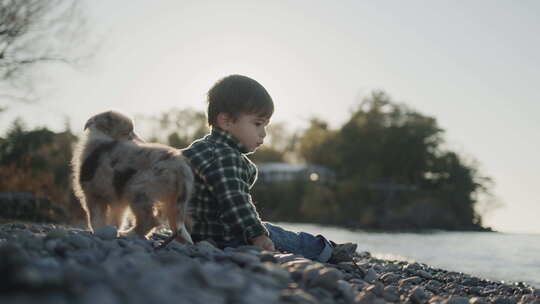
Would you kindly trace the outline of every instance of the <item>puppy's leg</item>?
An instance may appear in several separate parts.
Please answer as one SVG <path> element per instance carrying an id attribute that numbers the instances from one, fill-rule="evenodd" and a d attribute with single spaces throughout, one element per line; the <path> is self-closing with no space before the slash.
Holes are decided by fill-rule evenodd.
<path id="1" fill-rule="evenodd" d="M 185 204 L 180 202 L 175 201 L 176 211 L 175 209 L 176 214 L 177 238 L 176 238 L 179 242 L 193 244 L 193 241 L 187 229 L 186 224 L 187 210 L 184 210 L 187 208 L 184 208 Z"/>
<path id="2" fill-rule="evenodd" d="M 94 199 L 87 199 L 87 210 L 88 224 L 92 231 L 95 231 L 100 228 L 106 225 L 106 221 L 107 203 L 100 199 L 92 198 Z"/>
<path id="3" fill-rule="evenodd" d="M 146 237 L 157 225 L 158 227 L 158 221 L 155 217 L 153 213 L 153 201 L 144 193 L 138 193 L 134 198 L 131 207 L 133 213 L 135 217 L 135 225 L 132 230 L 138 235 L 142 237 Z"/>
<path id="4" fill-rule="evenodd" d="M 127 204 L 123 202 L 122 203 L 118 202 L 117 203 L 119 204 L 110 207 L 110 212 L 108 220 L 110 225 L 116 226 L 118 230 L 121 230 L 123 226 L 126 216 L 126 212 Z"/>
<path id="5" fill-rule="evenodd" d="M 184 213 L 180 211 L 177 201 L 177 195 L 173 195 L 172 198 L 168 199 L 165 203 L 163 208 L 169 224 L 169 227 L 173 233 L 170 237 L 163 242 L 157 249 L 165 248 L 171 241 L 175 240 L 179 242 L 184 243 L 193 244 L 191 237 L 185 225 L 184 218 Z"/>

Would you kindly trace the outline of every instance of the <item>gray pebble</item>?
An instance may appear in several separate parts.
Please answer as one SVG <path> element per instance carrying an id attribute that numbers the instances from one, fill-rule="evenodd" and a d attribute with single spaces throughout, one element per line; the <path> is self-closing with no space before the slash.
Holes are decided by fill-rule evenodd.
<path id="1" fill-rule="evenodd" d="M 46 258 L 41 258 L 36 260 L 34 263 L 36 265 L 43 268 L 59 268 L 60 266 L 60 262 L 56 259 L 52 257 L 44 257 Z"/>
<path id="2" fill-rule="evenodd" d="M 196 244 L 196 247 L 198 250 L 206 253 L 206 255 L 219 254 L 223 254 L 223 251 L 215 247 L 214 245 L 207 241 L 201 241 Z"/>
<path id="3" fill-rule="evenodd" d="M 516 301 L 513 299 L 508 297 L 498 296 L 492 300 L 492 303 L 495 304 L 516 304 Z"/>
<path id="4" fill-rule="evenodd" d="M 476 297 L 474 297 L 469 300 L 469 304 L 488 304 L 488 302 L 482 298 Z"/>
<path id="5" fill-rule="evenodd" d="M 410 299 L 412 303 L 418 304 L 422 304 L 426 302 L 427 298 L 427 296 L 424 290 L 421 286 L 416 286 L 418 287 L 415 287 L 410 295 Z"/>
<path id="6" fill-rule="evenodd" d="M 256 304 L 276 303 L 280 297 L 280 293 L 278 289 L 264 288 L 258 285 L 254 284 L 250 284 L 246 289 L 246 290 L 235 302 L 240 304 L 244 304 L 258 303 Z"/>
<path id="7" fill-rule="evenodd" d="M 395 286 L 386 286 L 383 291 L 383 297 L 386 301 L 393 302 L 398 302 L 400 298 L 399 291 L 397 287 Z"/>
<path id="8" fill-rule="evenodd" d="M 324 268 L 324 265 L 320 263 L 313 263 L 304 268 L 303 272 L 303 276 L 302 278 L 303 282 L 308 283 L 317 276 L 318 276 L 321 269 Z"/>
<path id="9" fill-rule="evenodd" d="M 309 283 L 309 287 L 320 287 L 329 290 L 333 290 L 337 288 L 337 282 L 343 278 L 343 274 L 336 269 L 330 268 L 324 268 L 319 271 L 318 275 L 313 278 Z"/>
<path id="10" fill-rule="evenodd" d="M 375 294 L 374 294 L 371 292 L 363 291 L 359 293 L 354 300 L 354 303 L 359 304 L 372 304 L 375 302 L 376 298 Z"/>
<path id="11" fill-rule="evenodd" d="M 297 256 L 293 254 L 277 254 L 273 256 L 276 258 L 276 259 L 279 264 L 284 263 L 297 259 Z"/>
<path id="12" fill-rule="evenodd" d="M 287 284 L 291 282 L 292 280 L 290 272 L 289 272 L 283 268 L 275 264 L 268 262 L 266 262 L 261 264 L 261 266 L 268 274 L 274 278 L 279 282 L 283 284 Z"/>
<path id="13" fill-rule="evenodd" d="M 384 286 L 381 282 L 375 282 L 375 284 L 369 286 L 364 290 L 368 291 L 373 292 L 376 296 L 381 297 L 383 296 Z"/>
<path id="14" fill-rule="evenodd" d="M 262 253 L 259 257 L 261 262 L 269 262 L 276 263 L 278 262 L 276 258 L 275 258 L 273 254 L 269 253 Z"/>
<path id="15" fill-rule="evenodd" d="M 119 299 L 117 297 L 109 287 L 101 284 L 95 285 L 86 290 L 79 301 L 79 303 L 84 304 L 97 304 L 95 303 L 104 304 L 114 304 L 119 303 Z"/>
<path id="16" fill-rule="evenodd" d="M 218 289 L 235 291 L 236 290 L 240 290 L 244 287 L 247 282 L 246 277 L 242 275 L 242 273 L 233 268 L 226 268 L 219 264 L 210 262 L 201 266 L 200 270 L 204 280 L 209 287 Z"/>
<path id="17" fill-rule="evenodd" d="M 462 285 L 471 286 L 477 286 L 479 282 L 480 281 L 476 278 L 468 278 L 464 280 L 463 279 Z"/>
<path id="18" fill-rule="evenodd" d="M 68 235 L 70 236 L 66 237 L 66 241 L 78 249 L 86 249 L 90 248 L 91 244 L 91 241 L 87 238 L 77 234 L 75 235 Z"/>
<path id="19" fill-rule="evenodd" d="M 433 278 L 431 274 L 424 270 L 420 270 L 416 272 L 417 275 L 425 279 L 431 279 Z"/>
<path id="20" fill-rule="evenodd" d="M 26 249 L 30 251 L 38 251 L 42 249 L 44 245 L 44 242 L 42 238 L 39 238 L 31 236 L 29 237 L 27 237 L 23 240 L 21 242 Z"/>
<path id="21" fill-rule="evenodd" d="M 460 296 L 452 296 L 444 303 L 447 304 L 469 304 L 469 298 Z"/>
<path id="22" fill-rule="evenodd" d="M 416 285 L 421 283 L 423 280 L 422 278 L 417 276 L 413 276 L 413 277 L 406 278 L 399 281 L 400 286 L 401 285 L 408 284 L 412 284 Z"/>
<path id="23" fill-rule="evenodd" d="M 301 289 L 285 289 L 285 290 L 281 292 L 280 298 L 284 303 L 307 304 L 315 304 L 320 302 L 315 298 L 315 297 Z"/>
<path id="24" fill-rule="evenodd" d="M 104 226 L 94 231 L 95 236 L 103 240 L 112 240 L 116 238 L 118 233 L 116 228 L 112 226 Z"/>
<path id="25" fill-rule="evenodd" d="M 377 274 L 373 268 L 370 268 L 367 272 L 364 278 L 365 281 L 370 283 L 374 282 L 377 278 Z"/>
<path id="26" fill-rule="evenodd" d="M 238 265 L 242 266 L 250 264 L 258 263 L 261 261 L 260 260 L 257 255 L 241 252 L 233 252 L 230 256 L 231 260 L 238 264 Z"/>
<path id="27" fill-rule="evenodd" d="M 58 239 L 49 239 L 45 241 L 44 247 L 49 253 L 54 254 L 57 246 L 60 242 Z"/>
<path id="28" fill-rule="evenodd" d="M 385 265 L 385 271 L 392 272 L 396 272 L 400 270 L 402 268 L 398 265 L 393 263 L 388 263 L 386 264 Z"/>
<path id="29" fill-rule="evenodd" d="M 62 238 L 68 235 L 68 234 L 67 230 L 59 228 L 55 229 L 54 229 L 48 232 L 46 236 L 47 239 L 55 239 Z"/>
<path id="30" fill-rule="evenodd" d="M 400 280 L 401 279 L 401 275 L 389 272 L 384 274 L 380 277 L 380 281 L 381 280 L 387 284 L 394 283 Z"/>
<path id="31" fill-rule="evenodd" d="M 540 299 L 537 297 L 531 294 L 527 294 L 529 295 L 523 295 L 520 300 L 519 303 L 520 304 L 540 304 Z"/>
<path id="32" fill-rule="evenodd" d="M 347 302 L 351 302 L 354 300 L 355 294 L 354 290 L 352 285 L 346 281 L 342 280 L 338 280 L 337 283 L 336 289 L 340 292 L 346 301 Z"/>

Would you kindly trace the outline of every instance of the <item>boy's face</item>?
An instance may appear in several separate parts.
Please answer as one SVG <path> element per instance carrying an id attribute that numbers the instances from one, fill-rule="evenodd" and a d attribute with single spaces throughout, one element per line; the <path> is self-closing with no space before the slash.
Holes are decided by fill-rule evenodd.
<path id="1" fill-rule="evenodd" d="M 240 114 L 238 118 L 235 120 L 229 117 L 227 119 L 224 123 L 220 125 L 221 128 L 229 132 L 247 148 L 249 152 L 255 151 L 258 147 L 262 145 L 266 134 L 266 128 L 269 123 L 269 118 L 259 116 L 255 114 Z"/>

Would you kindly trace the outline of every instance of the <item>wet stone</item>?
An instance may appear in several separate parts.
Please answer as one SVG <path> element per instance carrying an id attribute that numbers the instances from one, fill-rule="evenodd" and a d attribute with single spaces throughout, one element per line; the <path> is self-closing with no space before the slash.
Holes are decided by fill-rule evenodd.
<path id="1" fill-rule="evenodd" d="M 397 274 L 389 272 L 390 273 L 386 273 L 381 276 L 380 279 L 381 280 L 385 283 L 387 284 L 394 283 L 400 280 L 401 278 L 401 276 Z"/>
<path id="2" fill-rule="evenodd" d="M 520 304 L 540 304 L 540 298 L 537 297 L 531 294 L 527 294 L 529 295 L 523 295 L 520 300 L 519 303 Z"/>
<path id="3" fill-rule="evenodd" d="M 488 304 L 488 303 L 485 299 L 478 297 L 474 297 L 469 300 L 469 304 Z"/>
<path id="4" fill-rule="evenodd" d="M 413 289 L 411 294 L 410 297 L 411 302 L 417 304 L 422 304 L 426 302 L 427 298 L 427 296 L 423 288 L 419 286 L 418 286 Z"/>
<path id="5" fill-rule="evenodd" d="M 364 290 L 371 292 L 375 294 L 376 296 L 381 297 L 383 296 L 384 286 L 383 284 L 379 282 L 375 282 L 375 284 L 369 286 Z"/>
<path id="6" fill-rule="evenodd" d="M 416 272 L 417 275 L 425 279 L 432 279 L 432 275 L 426 271 L 424 270 L 420 270 Z"/>
<path id="7" fill-rule="evenodd" d="M 312 304 L 319 303 L 319 302 L 315 297 L 301 289 L 287 289 L 283 291 L 282 291 L 280 295 L 280 300 L 285 303 L 308 304 Z"/>
<path id="8" fill-rule="evenodd" d="M 308 284 L 319 275 L 320 270 L 325 267 L 321 264 L 319 263 L 315 263 L 306 267 L 302 273 L 302 281 L 307 284 Z"/>
<path id="9" fill-rule="evenodd" d="M 492 301 L 493 304 L 514 304 L 518 303 L 513 299 L 508 297 L 496 296 Z"/>
<path id="10" fill-rule="evenodd" d="M 279 282 L 283 284 L 286 284 L 291 283 L 292 279 L 291 278 L 291 274 L 286 270 L 273 263 L 266 262 L 260 265 L 269 274 Z"/>
<path id="11" fill-rule="evenodd" d="M 329 268 L 324 268 L 319 271 L 319 274 L 312 279 L 309 285 L 311 287 L 320 287 L 329 290 L 333 290 L 337 288 L 337 282 L 343 278 L 343 274 L 339 271 L 335 269 Z"/>
<path id="12" fill-rule="evenodd" d="M 417 276 L 412 276 L 414 277 L 404 278 L 406 279 L 401 279 L 399 282 L 400 285 L 409 284 L 411 284 L 416 285 L 421 283 L 423 279 L 422 278 Z"/>
<path id="13" fill-rule="evenodd" d="M 425 264 L 389 261 L 373 258 L 368 253 L 355 259 L 363 271 L 358 271 L 354 263 L 324 264 L 295 255 L 256 250 L 252 247 L 228 248 L 223 251 L 203 241 L 194 246 L 173 242 L 157 251 L 151 243 L 164 241 L 159 235 L 150 240 L 127 236 L 101 238 L 97 235 L 84 230 L 47 225 L 34 225 L 12 230 L 12 225 L 0 225 L 0 271 L 11 279 L 0 284 L 0 303 L 146 303 L 260 303 L 320 303 L 327 304 L 364 303 L 377 304 L 394 303 L 425 304 L 482 304 L 486 303 L 507 304 L 540 304 L 539 292 L 525 283 L 511 284 L 480 279 L 466 274 L 431 268 Z M 28 293 L 28 297 L 15 297 L 5 294 L 6 289 L 16 293 Z"/>
<path id="14" fill-rule="evenodd" d="M 273 254 L 267 253 L 262 253 L 259 258 L 261 262 L 267 262 L 276 263 L 278 262 L 276 258 L 275 258 Z"/>
<path id="15" fill-rule="evenodd" d="M 399 301 L 400 297 L 398 288 L 395 286 L 386 286 L 383 291 L 383 298 L 387 301 L 391 302 L 395 302 Z"/>
<path id="16" fill-rule="evenodd" d="M 57 228 L 59 229 L 54 229 L 48 232 L 46 236 L 46 239 L 57 239 L 62 238 L 68 235 L 67 231 L 64 229 Z"/>
<path id="17" fill-rule="evenodd" d="M 354 300 L 355 294 L 354 290 L 351 284 L 343 280 L 338 280 L 337 283 L 336 289 L 341 293 L 346 302 L 351 302 Z"/>
<path id="18" fill-rule="evenodd" d="M 377 278 L 377 274 L 373 268 L 370 268 L 367 272 L 364 278 L 365 281 L 370 283 L 374 282 Z"/>
<path id="19" fill-rule="evenodd" d="M 373 304 L 375 301 L 377 297 L 371 292 L 363 291 L 359 293 L 354 300 L 354 303 L 359 304 Z"/>
<path id="20" fill-rule="evenodd" d="M 242 266 L 250 264 L 259 263 L 260 259 L 256 255 L 247 253 L 239 252 L 235 252 L 230 255 L 231 260 L 238 264 Z"/>
<path id="21" fill-rule="evenodd" d="M 104 226 L 98 229 L 94 232 L 95 236 L 103 240 L 112 240 L 116 238 L 118 233 L 116 228 L 111 226 Z"/>
<path id="22" fill-rule="evenodd" d="M 446 302 L 445 304 L 469 304 L 469 298 L 460 296 L 451 296 Z"/>
<path id="23" fill-rule="evenodd" d="M 73 246 L 78 249 L 86 249 L 90 248 L 91 244 L 91 242 L 88 238 L 78 235 L 70 235 L 66 237 L 66 241 Z"/>
<path id="24" fill-rule="evenodd" d="M 276 258 L 276 259 L 279 264 L 284 263 L 297 259 L 297 256 L 293 254 L 277 254 L 273 256 Z"/>

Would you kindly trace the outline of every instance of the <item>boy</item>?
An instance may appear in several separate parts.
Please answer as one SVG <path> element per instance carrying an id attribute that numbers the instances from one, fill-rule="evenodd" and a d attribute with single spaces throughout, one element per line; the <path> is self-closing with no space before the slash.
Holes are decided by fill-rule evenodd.
<path id="1" fill-rule="evenodd" d="M 254 152 L 263 142 L 266 135 L 266 128 L 274 110 L 273 100 L 263 86 L 251 78 L 239 75 L 231 75 L 218 81 L 208 92 L 208 123 L 211 128 L 211 133 L 203 138 L 195 141 L 187 148 L 183 150 L 183 154 L 191 165 L 195 176 L 195 188 L 190 204 L 193 220 L 192 239 L 196 242 L 209 239 L 216 243 L 220 248 L 237 246 L 250 244 L 270 251 L 281 250 L 303 255 L 308 258 L 326 262 L 331 258 L 334 250 L 334 259 L 345 251 L 351 254 L 355 251 L 357 245 L 338 246 L 339 250 L 335 250 L 335 244 L 320 236 L 316 236 L 306 233 L 294 233 L 271 224 L 262 222 L 250 196 L 250 189 L 256 180 L 257 168 L 245 155 Z"/>

